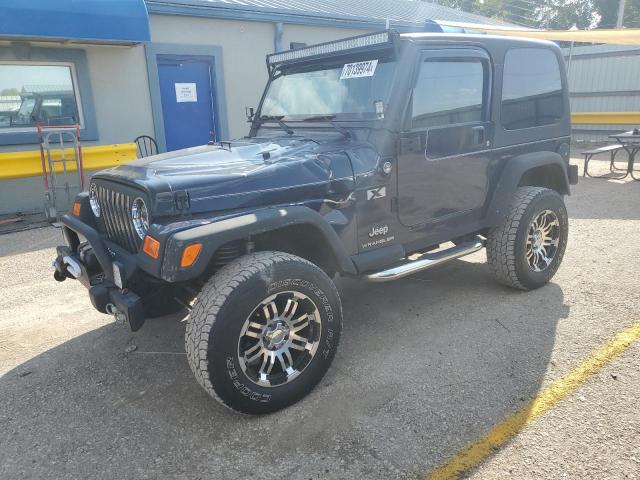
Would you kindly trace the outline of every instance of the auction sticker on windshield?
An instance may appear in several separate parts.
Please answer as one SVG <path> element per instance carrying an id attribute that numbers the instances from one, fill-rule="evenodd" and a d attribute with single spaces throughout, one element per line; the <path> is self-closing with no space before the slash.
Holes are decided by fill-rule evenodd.
<path id="1" fill-rule="evenodd" d="M 359 62 L 345 64 L 343 68 L 341 73 L 340 80 L 354 78 L 369 77 L 374 75 L 378 62 L 376 58 L 375 60 L 371 60 Z"/>

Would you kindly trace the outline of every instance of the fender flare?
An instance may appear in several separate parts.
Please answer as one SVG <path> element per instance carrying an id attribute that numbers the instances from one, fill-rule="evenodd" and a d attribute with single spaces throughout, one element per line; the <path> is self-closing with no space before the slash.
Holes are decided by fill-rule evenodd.
<path id="1" fill-rule="evenodd" d="M 174 234 L 167 240 L 160 277 L 169 282 L 185 281 L 196 277 L 204 272 L 216 250 L 221 246 L 232 241 L 294 225 L 306 225 L 317 230 L 320 235 L 329 245 L 341 272 L 354 275 L 357 273 L 354 265 L 344 245 L 331 225 L 317 212 L 308 207 L 296 205 L 263 209 L 184 230 Z M 196 261 L 191 267 L 183 268 L 179 265 L 182 252 L 185 246 L 197 242 L 202 243 L 203 247 Z"/>
<path id="2" fill-rule="evenodd" d="M 516 156 L 508 161 L 495 188 L 494 193 L 488 208 L 486 217 L 487 221 L 487 226 L 492 226 L 497 225 L 508 212 L 512 198 L 524 174 L 528 171 L 535 168 L 543 166 L 556 166 L 562 174 L 561 181 L 562 190 L 560 194 L 570 194 L 570 183 L 568 173 L 569 166 L 560 154 L 553 152 L 534 152 Z"/>

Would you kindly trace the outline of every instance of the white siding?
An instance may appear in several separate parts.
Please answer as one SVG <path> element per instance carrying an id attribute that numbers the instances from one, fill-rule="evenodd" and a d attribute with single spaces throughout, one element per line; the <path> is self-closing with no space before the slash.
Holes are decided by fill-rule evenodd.
<path id="1" fill-rule="evenodd" d="M 574 48 L 569 68 L 569 81 L 572 112 L 640 112 L 640 49 L 633 47 L 599 45 Z M 608 134 L 634 127 L 627 125 L 575 125 L 573 131 L 574 140 L 583 141 L 606 142 Z M 568 64 L 569 49 L 564 49 L 565 57 Z"/>
<path id="2" fill-rule="evenodd" d="M 93 99 L 99 136 L 99 141 L 93 144 L 131 143 L 137 136 L 145 134 L 153 136 L 154 132 L 144 49 L 142 45 L 131 47 L 85 46 L 93 94 Z"/>

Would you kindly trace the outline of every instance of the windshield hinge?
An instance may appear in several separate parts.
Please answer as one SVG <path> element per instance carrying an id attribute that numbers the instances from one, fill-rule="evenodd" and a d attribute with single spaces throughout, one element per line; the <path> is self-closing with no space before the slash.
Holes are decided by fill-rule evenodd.
<path id="1" fill-rule="evenodd" d="M 189 194 L 185 191 L 176 191 L 174 195 L 174 199 L 177 210 L 181 211 L 185 211 L 189 209 L 190 205 Z"/>
<path id="2" fill-rule="evenodd" d="M 397 212 L 399 211 L 398 204 L 398 197 L 392 197 L 391 199 L 391 203 L 390 208 L 391 212 Z"/>

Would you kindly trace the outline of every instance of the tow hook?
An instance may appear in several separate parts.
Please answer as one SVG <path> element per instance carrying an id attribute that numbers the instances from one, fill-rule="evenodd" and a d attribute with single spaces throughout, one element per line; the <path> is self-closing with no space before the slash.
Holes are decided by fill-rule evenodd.
<path id="1" fill-rule="evenodd" d="M 66 280 L 66 278 L 67 278 L 65 274 L 61 272 L 56 268 L 53 275 L 54 275 L 54 279 L 58 282 L 62 282 Z M 55 267 L 55 262 L 54 265 Z"/>
<path id="2" fill-rule="evenodd" d="M 110 303 L 106 305 L 106 310 L 108 314 L 113 315 L 114 319 L 117 324 L 122 325 L 124 326 L 127 322 L 127 319 L 126 314 L 117 309 L 115 305 L 111 303 Z"/>
<path id="3" fill-rule="evenodd" d="M 52 263 L 55 269 L 54 274 L 54 279 L 59 282 L 63 282 L 67 278 L 79 279 L 82 275 L 82 269 L 80 265 L 77 260 L 70 256 L 65 256 L 63 257 L 59 257 Z"/>

